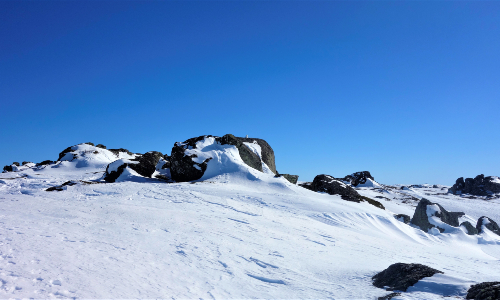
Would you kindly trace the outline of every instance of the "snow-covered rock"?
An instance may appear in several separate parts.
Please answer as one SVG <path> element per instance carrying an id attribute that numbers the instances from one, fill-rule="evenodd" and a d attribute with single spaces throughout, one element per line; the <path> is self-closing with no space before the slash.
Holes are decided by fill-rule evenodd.
<path id="1" fill-rule="evenodd" d="M 127 172 L 127 168 L 131 169 L 139 175 L 143 177 L 152 178 L 156 171 L 158 176 L 163 174 L 158 173 L 165 164 L 167 164 L 162 153 L 155 151 L 151 151 L 142 155 L 138 155 L 134 158 L 130 159 L 120 159 L 113 162 L 108 165 L 104 176 L 104 180 L 108 182 L 114 182 L 118 180 L 124 173 L 129 174 L 134 174 L 129 169 Z M 161 165 L 159 166 L 160 161 L 161 161 Z"/>
<path id="2" fill-rule="evenodd" d="M 498 235 L 500 235 L 500 228 L 496 222 L 489 218 L 485 216 L 481 216 L 483 217 L 479 218 L 477 224 L 476 223 L 476 228 L 479 233 L 481 233 L 485 232 L 485 228 L 486 229 Z"/>
<path id="3" fill-rule="evenodd" d="M 350 175 L 348 175 L 341 179 L 343 181 L 349 182 L 352 186 L 356 187 L 360 186 L 373 187 L 374 184 L 377 184 L 374 179 L 374 178 L 370 173 L 369 171 L 362 171 L 360 172 L 356 172 Z"/>
<path id="4" fill-rule="evenodd" d="M 430 202 L 430 201 L 425 198 L 421 199 L 416 208 L 414 214 L 412 218 L 411 223 L 417 226 L 424 231 L 427 232 L 435 227 L 440 232 L 445 232 L 450 226 L 455 227 L 459 227 L 459 217 L 466 215 L 462 212 L 449 212 L 443 208 L 440 204 Z"/>

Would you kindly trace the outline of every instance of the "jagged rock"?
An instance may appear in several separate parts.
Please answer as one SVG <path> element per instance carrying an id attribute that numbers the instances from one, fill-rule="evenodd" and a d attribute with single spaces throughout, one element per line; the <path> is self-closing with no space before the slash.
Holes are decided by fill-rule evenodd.
<path id="1" fill-rule="evenodd" d="M 36 164 L 37 167 L 40 166 L 52 164 L 56 163 L 54 162 L 56 161 L 46 160 L 44 161 L 43 161 L 39 163 Z"/>
<path id="2" fill-rule="evenodd" d="M 389 266 L 388 268 L 372 277 L 373 285 L 379 288 L 384 288 L 389 291 L 397 290 L 406 292 L 407 289 L 417 283 L 421 279 L 432 276 L 438 273 L 443 273 L 443 272 L 421 264 L 416 264 L 396 263 Z"/>
<path id="3" fill-rule="evenodd" d="M 366 183 L 368 178 L 372 180 L 374 180 L 374 179 L 373 175 L 372 177 L 369 171 L 363 171 L 359 172 L 356 172 L 350 175 L 348 175 L 341 179 L 342 181 L 346 181 L 351 183 L 352 186 L 356 186 L 360 184 L 364 184 Z"/>
<path id="4" fill-rule="evenodd" d="M 461 177 L 457 179 L 455 184 L 448 190 L 449 193 L 456 194 L 467 194 L 479 196 L 488 196 L 493 194 L 500 193 L 500 179 L 495 176 L 490 176 L 486 177 L 482 174 L 472 178 L 465 178 Z"/>
<path id="5" fill-rule="evenodd" d="M 119 153 L 122 152 L 127 153 L 128 155 L 132 156 L 135 154 L 133 153 L 128 150 L 123 148 L 118 148 L 120 149 L 106 149 L 110 151 L 118 157 L 119 157 Z"/>
<path id="6" fill-rule="evenodd" d="M 22 166 L 25 166 L 27 164 L 33 163 L 28 161 L 23 161 L 22 164 Z"/>
<path id="7" fill-rule="evenodd" d="M 395 292 L 396 293 L 391 293 L 387 295 L 380 297 L 378 297 L 378 300 L 391 300 L 393 298 L 401 295 L 401 293 Z"/>
<path id="8" fill-rule="evenodd" d="M 314 191 L 312 187 L 312 182 L 305 182 L 298 184 L 298 185 L 309 190 Z"/>
<path id="9" fill-rule="evenodd" d="M 297 182 L 299 177 L 298 175 L 282 174 L 278 174 L 283 177 L 293 184 L 297 184 Z"/>
<path id="10" fill-rule="evenodd" d="M 11 164 L 19 167 L 20 166 L 19 162 L 14 162 Z"/>
<path id="11" fill-rule="evenodd" d="M 244 138 L 237 138 L 231 134 L 227 134 L 222 137 L 215 139 L 222 145 L 228 144 L 236 146 L 242 159 L 244 163 L 253 168 L 261 172 L 263 171 L 262 167 L 262 163 L 260 157 L 246 146 L 245 144 L 240 140 Z"/>
<path id="12" fill-rule="evenodd" d="M 6 172 L 13 172 L 13 168 L 12 165 L 7 165 L 3 167 L 3 171 Z"/>
<path id="13" fill-rule="evenodd" d="M 83 144 L 87 144 L 92 146 L 95 146 L 94 143 L 90 142 L 87 142 Z"/>
<path id="14" fill-rule="evenodd" d="M 169 169 L 171 167 L 171 163 L 170 160 L 171 162 L 170 155 L 169 157 L 166 153 L 163 158 L 165 161 L 166 162 L 162 165 L 161 169 Z"/>
<path id="15" fill-rule="evenodd" d="M 96 147 L 104 149 L 107 149 L 105 148 L 107 147 L 102 144 L 97 144 Z"/>
<path id="16" fill-rule="evenodd" d="M 147 177 L 152 177 L 152 176 L 156 170 L 156 166 L 161 159 L 163 159 L 163 154 L 159 152 L 155 151 L 151 151 L 133 159 L 127 160 L 119 160 L 112 163 L 107 166 L 106 171 L 104 176 L 104 180 L 108 182 L 115 182 L 118 177 L 122 174 L 126 167 L 130 167 L 131 169 L 135 171 L 142 176 Z M 119 163 L 121 164 L 117 167 L 115 165 Z"/>
<path id="17" fill-rule="evenodd" d="M 474 235 L 478 234 L 478 230 L 468 221 L 467 221 L 460 223 L 460 227 L 463 226 L 466 230 L 468 235 Z"/>
<path id="18" fill-rule="evenodd" d="M 397 220 L 402 222 L 406 224 L 409 224 L 411 219 L 410 216 L 403 214 L 398 214 L 394 216 Z"/>
<path id="19" fill-rule="evenodd" d="M 277 173 L 276 169 L 275 160 L 275 155 L 273 150 L 271 147 L 265 140 L 257 138 L 246 138 L 238 137 L 236 138 L 242 142 L 254 143 L 252 142 L 256 141 L 257 143 L 261 148 L 261 153 L 262 161 L 268 166 L 271 171 L 275 174 Z"/>
<path id="20" fill-rule="evenodd" d="M 442 222 L 455 227 L 459 227 L 459 222 L 458 218 L 466 214 L 462 212 L 449 212 L 445 210 L 442 206 L 436 203 L 433 203 L 423 197 L 418 204 L 412 219 L 411 223 L 417 226 L 422 230 L 426 232 L 430 229 L 437 226 L 430 223 L 429 220 L 430 217 L 435 216 L 439 218 Z M 428 215 L 428 206 L 435 205 L 439 208 L 432 215 Z M 436 227 L 440 232 L 444 232 L 444 228 Z"/>
<path id="21" fill-rule="evenodd" d="M 484 231 L 482 227 L 484 226 L 489 230 L 498 235 L 500 235 L 500 229 L 497 223 L 491 219 L 485 216 L 482 216 L 482 217 L 478 219 L 478 221 L 476 225 L 476 230 L 477 228 L 478 233 L 482 233 Z"/>
<path id="22" fill-rule="evenodd" d="M 329 175 L 322 174 L 316 176 L 313 181 L 311 185 L 312 190 L 318 192 L 325 192 L 331 195 L 340 195 L 344 200 L 357 202 L 361 202 L 362 200 L 359 194 L 350 186 L 340 181 Z"/>
<path id="23" fill-rule="evenodd" d="M 485 282 L 474 285 L 470 287 L 467 294 L 466 299 L 483 300 L 500 300 L 500 281 L 495 282 Z"/>

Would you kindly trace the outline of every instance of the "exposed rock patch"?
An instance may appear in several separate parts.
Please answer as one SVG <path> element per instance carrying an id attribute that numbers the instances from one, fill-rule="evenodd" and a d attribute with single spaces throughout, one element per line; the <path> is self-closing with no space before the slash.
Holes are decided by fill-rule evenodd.
<path id="1" fill-rule="evenodd" d="M 242 142 L 254 143 L 252 142 L 256 141 L 257 143 L 261 148 L 261 154 L 262 160 L 269 168 L 274 174 L 277 174 L 275 162 L 275 155 L 273 150 L 271 147 L 265 140 L 257 138 L 248 138 L 238 137 L 236 138 Z"/>
<path id="2" fill-rule="evenodd" d="M 108 165 L 104 176 L 104 180 L 108 182 L 115 182 L 118 177 L 122 174 L 126 167 L 129 167 L 140 175 L 145 177 L 149 177 L 151 178 L 155 171 L 158 163 L 164 157 L 162 153 L 155 151 L 151 151 L 133 159 L 127 160 L 122 160 L 116 161 Z M 119 167 L 115 165 L 119 163 Z"/>
<path id="3" fill-rule="evenodd" d="M 421 264 L 416 264 L 396 263 L 388 267 L 388 268 L 372 277 L 373 285 L 379 288 L 384 288 L 389 291 L 397 290 L 406 292 L 407 289 L 415 284 L 420 280 L 426 277 L 430 277 L 438 273 L 443 273 L 443 272 Z"/>
<path id="4" fill-rule="evenodd" d="M 245 164 L 261 172 L 263 171 L 262 167 L 262 163 L 260 157 L 251 150 L 245 145 L 243 143 L 242 138 L 237 138 L 231 134 L 227 134 L 220 138 L 215 139 L 222 145 L 228 144 L 229 145 L 234 145 L 238 149 L 240 156 Z"/>
<path id="5" fill-rule="evenodd" d="M 461 177 L 457 179 L 455 184 L 448 190 L 449 193 L 456 194 L 467 194 L 479 196 L 489 196 L 493 194 L 500 193 L 500 181 L 498 177 L 494 176 L 490 176 L 486 177 L 482 174 L 472 178 L 465 178 Z"/>
<path id="6" fill-rule="evenodd" d="M 397 220 L 402 222 L 406 224 L 409 224 L 411 219 L 410 216 L 403 214 L 398 214 L 394 216 Z"/>
<path id="7" fill-rule="evenodd" d="M 282 174 L 278 174 L 288 180 L 289 182 L 293 184 L 297 184 L 297 182 L 299 177 L 298 175 Z"/>
<path id="8" fill-rule="evenodd" d="M 478 234 L 478 230 L 468 221 L 467 221 L 460 223 L 460 227 L 464 226 L 463 227 L 466 229 L 468 235 L 474 235 Z"/>
<path id="9" fill-rule="evenodd" d="M 500 235 L 500 229 L 497 223 L 491 219 L 485 216 L 482 216 L 482 217 L 478 219 L 478 221 L 476 225 L 476 230 L 477 228 L 478 233 L 480 233 L 484 232 L 483 227 L 483 226 L 487 228 L 489 230 L 498 235 Z"/>
<path id="10" fill-rule="evenodd" d="M 483 300 L 496 300 L 500 299 L 500 281 L 495 282 L 484 282 L 479 284 L 473 285 L 469 288 L 466 299 Z"/>
<path id="11" fill-rule="evenodd" d="M 432 225 L 428 218 L 434 217 L 438 217 L 442 222 L 454 227 L 459 227 L 459 222 L 458 218 L 466 214 L 462 212 L 449 212 L 445 210 L 442 206 L 436 203 L 433 203 L 423 197 L 418 204 L 412 219 L 411 223 L 417 226 L 422 230 L 426 232 L 431 228 L 436 227 L 440 232 L 444 232 L 446 230 L 433 224 Z"/>
<path id="12" fill-rule="evenodd" d="M 365 184 L 367 181 L 367 179 L 375 180 L 374 179 L 373 175 L 372 177 L 369 171 L 362 171 L 360 172 L 356 172 L 350 175 L 348 175 L 341 179 L 342 181 L 346 181 L 351 183 L 351 185 L 356 187 L 357 186 L 360 184 Z"/>
<path id="13" fill-rule="evenodd" d="M 191 149 L 196 149 L 196 143 L 205 139 L 205 138 L 214 137 L 210 135 L 188 139 L 182 143 L 178 142 L 175 143 L 170 156 L 171 160 L 171 166 L 170 168 L 172 179 L 178 182 L 184 182 L 196 180 L 200 179 L 203 175 L 207 168 L 207 164 L 213 158 L 208 158 L 201 162 L 196 162 L 192 159 L 199 157 L 196 154 L 186 155 L 186 150 Z"/>
<path id="14" fill-rule="evenodd" d="M 340 195 L 342 199 L 349 201 L 357 202 L 361 202 L 362 200 L 359 194 L 353 188 L 329 175 L 322 174 L 316 176 L 313 181 L 311 185 L 311 190 L 318 192 L 323 192 L 327 193 L 331 195 Z"/>

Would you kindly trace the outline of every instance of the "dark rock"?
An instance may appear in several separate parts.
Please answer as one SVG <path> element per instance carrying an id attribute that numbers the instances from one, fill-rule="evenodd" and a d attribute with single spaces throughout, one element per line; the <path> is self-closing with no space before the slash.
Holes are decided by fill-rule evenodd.
<path id="1" fill-rule="evenodd" d="M 71 152 L 73 151 L 72 148 L 73 146 L 69 147 L 68 147 L 60 153 L 59 152 L 59 156 L 58 161 L 60 161 L 66 154 Z M 74 160 L 74 157 L 73 158 Z"/>
<path id="2" fill-rule="evenodd" d="M 43 161 L 39 163 L 36 164 L 37 167 L 40 166 L 52 164 L 56 163 L 54 162 L 56 161 L 46 160 L 44 161 Z"/>
<path id="3" fill-rule="evenodd" d="M 32 162 L 27 161 L 23 161 L 22 164 L 23 166 L 27 164 L 32 163 Z"/>
<path id="4" fill-rule="evenodd" d="M 312 187 L 312 182 L 305 182 L 298 184 L 298 185 L 309 190 L 314 191 Z"/>
<path id="5" fill-rule="evenodd" d="M 417 264 L 395 263 L 388 267 L 388 268 L 372 277 L 373 285 L 379 288 L 384 288 L 389 291 L 397 290 L 406 292 L 407 289 L 417 283 L 421 279 L 432 276 L 438 273 L 443 273 L 443 272 L 421 264 Z"/>
<path id="6" fill-rule="evenodd" d="M 65 189 L 62 187 L 67 186 L 72 186 L 77 184 L 77 182 L 73 181 L 67 181 L 61 185 L 52 187 L 46 189 L 46 191 L 62 191 Z"/>
<path id="7" fill-rule="evenodd" d="M 206 170 L 208 162 L 213 158 L 207 158 L 201 163 L 197 163 L 192 160 L 197 156 L 196 154 L 190 155 L 185 155 L 185 150 L 196 148 L 196 142 L 203 140 L 207 137 L 213 137 L 210 135 L 188 139 L 182 143 L 177 142 L 175 143 L 170 156 L 171 160 L 170 162 L 171 164 L 170 170 L 172 179 L 178 182 L 185 182 L 200 179 L 203 175 Z"/>
<path id="8" fill-rule="evenodd" d="M 275 174 L 277 173 L 276 168 L 275 161 L 275 157 L 273 149 L 271 147 L 265 140 L 256 138 L 246 138 L 238 137 L 236 138 L 242 142 L 254 143 L 252 142 L 256 141 L 259 146 L 261 147 L 261 151 L 262 161 L 268 166 L 271 171 Z"/>
<path id="9" fill-rule="evenodd" d="M 120 149 L 107 149 L 110 151 L 118 157 L 120 152 L 122 152 L 126 153 L 131 156 L 132 156 L 135 154 L 133 153 L 128 150 L 123 148 L 118 148 Z"/>
<path id="10" fill-rule="evenodd" d="M 483 300 L 500 300 L 500 281 L 495 282 L 485 282 L 474 285 L 470 287 L 467 294 L 466 299 Z"/>
<path id="11" fill-rule="evenodd" d="M 500 193 L 500 183 L 496 182 L 497 177 L 491 176 L 486 177 L 482 174 L 472 178 L 466 178 L 465 180 L 461 177 L 457 179 L 455 184 L 448 190 L 449 193 L 456 194 L 468 194 L 478 196 L 488 196 L 493 194 Z"/>
<path id="12" fill-rule="evenodd" d="M 3 171 L 6 172 L 12 172 L 13 170 L 13 169 L 12 165 L 7 165 L 3 167 Z"/>
<path id="13" fill-rule="evenodd" d="M 228 144 L 229 145 L 234 145 L 238 149 L 240 156 L 245 164 L 261 172 L 263 171 L 262 167 L 262 163 L 260 157 L 249 148 L 245 145 L 243 143 L 240 139 L 231 134 L 227 134 L 220 138 L 216 138 L 217 142 L 218 142 L 222 145 Z"/>
<path id="14" fill-rule="evenodd" d="M 469 235 L 474 235 L 478 234 L 478 230 L 468 221 L 467 221 L 460 223 L 460 226 L 464 226 L 466 228 L 468 236 Z"/>
<path id="15" fill-rule="evenodd" d="M 352 187 L 347 185 L 340 181 L 329 175 L 322 174 L 316 176 L 313 181 L 311 185 L 312 190 L 318 192 L 325 192 L 331 195 L 340 195 L 344 200 L 357 202 L 361 202 L 362 200 L 359 194 Z"/>
<path id="16" fill-rule="evenodd" d="M 478 219 L 478 221 L 476 225 L 476 228 L 479 234 L 483 232 L 482 227 L 483 225 L 489 230 L 498 235 L 500 235 L 500 229 L 497 223 L 491 219 L 485 216 L 482 216 L 482 217 Z"/>
<path id="17" fill-rule="evenodd" d="M 297 183 L 299 176 L 297 175 L 284 174 L 280 174 L 280 176 L 284 177 L 286 179 L 291 183 L 293 184 L 297 184 Z"/>
<path id="18" fill-rule="evenodd" d="M 433 185 L 432 188 L 439 188 L 439 186 L 437 185 Z"/>
<path id="19" fill-rule="evenodd" d="M 378 300 L 390 300 L 395 297 L 401 295 L 401 293 L 393 292 L 395 293 L 391 293 L 387 295 L 380 297 L 378 297 Z"/>
<path id="20" fill-rule="evenodd" d="M 401 221 L 406 224 L 409 224 L 411 219 L 410 216 L 403 214 L 398 214 L 394 216 L 394 217 L 400 221 Z"/>
<path id="21" fill-rule="evenodd" d="M 466 214 L 462 212 L 449 212 L 445 210 L 442 206 L 436 203 L 433 203 L 423 197 L 418 204 L 412 219 L 411 223 L 417 226 L 422 230 L 426 232 L 435 226 L 429 222 L 427 214 L 427 205 L 436 205 L 440 208 L 440 212 L 436 212 L 435 216 L 441 219 L 441 221 L 447 224 L 455 227 L 459 227 L 459 222 L 458 218 Z M 444 228 L 437 227 L 440 232 L 444 232 Z"/>
<path id="22" fill-rule="evenodd" d="M 19 162 L 14 162 L 11 164 L 19 167 L 20 166 Z"/>
<path id="23" fill-rule="evenodd" d="M 368 178 L 372 180 L 374 180 L 374 179 L 373 175 L 372 177 L 369 171 L 362 171 L 360 172 L 356 172 L 350 175 L 348 175 L 341 179 L 339 180 L 350 182 L 352 186 L 357 186 L 357 185 L 366 183 L 366 182 Z"/>
<path id="24" fill-rule="evenodd" d="M 106 145 L 105 147 L 103 144 L 100 144 L 96 145 L 96 147 L 104 149 L 106 149 Z"/>
<path id="25" fill-rule="evenodd" d="M 370 204 L 375 206 L 381 209 L 385 209 L 385 208 L 381 202 L 380 204 L 380 202 L 370 198 L 363 196 L 360 195 L 361 199 L 365 200 L 366 201 Z"/>
<path id="26" fill-rule="evenodd" d="M 156 166 L 161 158 L 163 158 L 163 154 L 160 152 L 154 151 L 150 151 L 139 157 L 131 160 L 140 162 L 137 164 L 129 164 L 129 167 L 135 171 L 139 174 L 145 177 L 151 177 L 155 171 L 156 170 Z"/>
<path id="27" fill-rule="evenodd" d="M 129 167 L 135 171 L 142 176 L 151 178 L 156 170 L 156 165 L 158 164 L 159 160 L 163 158 L 163 154 L 159 152 L 155 151 L 151 151 L 146 153 L 129 161 L 137 161 L 138 163 L 124 163 L 119 166 L 116 171 L 109 171 L 110 164 L 107 166 L 106 171 L 104 176 L 104 180 L 108 182 L 115 182 L 118 177 L 122 174 L 126 167 Z"/>
<path id="28" fill-rule="evenodd" d="M 95 146 L 94 143 L 89 142 L 87 142 L 83 144 L 87 144 L 92 146 Z"/>
<path id="29" fill-rule="evenodd" d="M 171 167 L 170 156 L 169 156 L 165 154 L 163 158 L 165 160 L 165 164 L 162 165 L 161 169 L 169 169 Z"/>

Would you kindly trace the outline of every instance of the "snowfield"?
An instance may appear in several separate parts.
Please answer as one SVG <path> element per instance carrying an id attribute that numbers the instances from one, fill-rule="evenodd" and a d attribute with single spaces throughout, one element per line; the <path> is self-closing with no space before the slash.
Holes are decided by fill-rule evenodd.
<path id="1" fill-rule="evenodd" d="M 440 232 L 427 233 L 395 219 L 394 214 L 403 213 L 412 216 L 419 199 L 423 197 L 440 204 L 449 211 L 463 211 L 473 225 L 483 214 L 500 222 L 499 200 L 466 199 L 448 194 L 440 188 L 388 188 L 374 181 L 356 189 L 360 194 L 381 202 L 387 209 L 383 210 L 364 202 L 360 203 L 346 201 L 337 196 L 313 192 L 267 172 L 262 173 L 245 165 L 230 146 L 220 146 L 227 155 L 220 155 L 210 161 L 206 173 L 200 181 L 191 183 L 167 183 L 130 173 L 121 182 L 105 183 L 101 179 L 107 165 L 114 160 L 104 149 L 97 154 L 71 161 L 71 157 L 54 165 L 0 174 L 0 298 L 93 298 L 270 299 L 374 299 L 391 293 L 372 285 L 371 277 L 396 262 L 420 263 L 445 272 L 424 279 L 395 299 L 442 299 L 446 296 L 464 297 L 471 284 L 500 280 L 500 237 L 490 232 L 470 237 L 460 228 Z M 70 180 L 86 180 L 52 193 L 44 190 Z M 260 155 L 260 148 L 253 146 L 253 150 Z"/>

